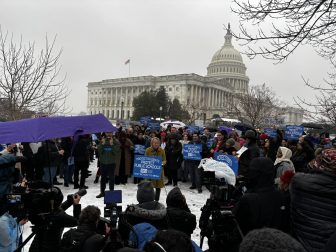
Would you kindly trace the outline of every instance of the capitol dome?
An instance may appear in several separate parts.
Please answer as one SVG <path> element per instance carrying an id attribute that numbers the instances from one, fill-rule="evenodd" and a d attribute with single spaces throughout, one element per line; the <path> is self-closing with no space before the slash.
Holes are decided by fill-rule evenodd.
<path id="1" fill-rule="evenodd" d="M 229 23 L 226 36 L 225 37 L 225 42 L 221 49 L 216 52 L 212 58 L 211 62 L 207 69 L 207 77 L 214 77 L 222 79 L 226 79 L 231 85 L 237 93 L 246 93 L 248 90 L 248 85 L 249 79 L 246 75 L 246 68 L 241 55 L 232 45 L 232 35 Z"/>

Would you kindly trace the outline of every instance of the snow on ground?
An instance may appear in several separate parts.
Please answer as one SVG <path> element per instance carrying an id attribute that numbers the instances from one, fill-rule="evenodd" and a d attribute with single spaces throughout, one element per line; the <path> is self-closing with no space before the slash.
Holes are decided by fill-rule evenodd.
<path id="1" fill-rule="evenodd" d="M 206 202 L 210 195 L 209 191 L 203 186 L 203 193 L 199 194 L 196 190 L 190 190 L 189 187 L 191 186 L 190 182 L 184 183 L 178 181 L 178 185 L 185 196 L 189 207 L 192 213 L 196 215 L 197 221 L 197 226 L 192 235 L 192 240 L 199 244 L 200 242 L 200 230 L 198 226 L 199 220 L 201 213 L 201 209 Z M 100 208 L 103 216 L 104 201 L 103 198 L 97 199 L 96 197 L 100 192 L 100 184 L 94 184 L 93 181 L 94 181 L 97 168 L 96 167 L 96 160 L 91 163 L 89 170 L 92 170 L 92 175 L 86 180 L 86 184 L 89 188 L 87 190 L 87 194 L 81 198 L 82 209 L 89 205 L 94 205 Z M 129 178 L 129 183 L 125 185 L 116 185 L 114 190 L 122 190 L 122 199 L 123 203 L 121 204 L 124 211 L 128 205 L 138 203 L 136 199 L 137 185 L 133 183 L 133 178 Z M 59 187 L 62 191 L 65 199 L 68 194 L 72 194 L 78 191 L 78 189 L 74 189 L 72 184 L 68 187 L 63 187 L 65 186 L 61 185 L 57 187 Z M 166 198 L 167 194 L 174 186 L 167 186 L 165 190 L 164 187 L 161 191 L 160 202 L 166 206 Z M 32 225 L 28 222 L 24 227 L 23 235 L 23 239 L 27 238 L 31 231 L 30 226 Z M 30 240 L 28 244 L 24 247 L 24 251 L 28 251 L 30 245 L 32 240 Z M 73 210 L 71 206 L 66 212 L 72 216 Z M 205 238 L 203 249 L 208 248 L 207 243 Z M 58 178 L 58 182 L 63 182 L 63 179 Z M 108 189 L 108 183 L 107 185 L 107 191 Z"/>

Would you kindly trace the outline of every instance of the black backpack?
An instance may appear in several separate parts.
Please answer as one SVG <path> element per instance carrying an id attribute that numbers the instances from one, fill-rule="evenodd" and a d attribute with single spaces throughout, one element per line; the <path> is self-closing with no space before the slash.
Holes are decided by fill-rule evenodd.
<path id="1" fill-rule="evenodd" d="M 95 234 L 91 232 L 84 235 L 82 235 L 82 233 L 77 232 L 77 229 L 73 228 L 64 233 L 61 241 L 60 252 L 81 252 L 84 245 L 85 241 Z"/>

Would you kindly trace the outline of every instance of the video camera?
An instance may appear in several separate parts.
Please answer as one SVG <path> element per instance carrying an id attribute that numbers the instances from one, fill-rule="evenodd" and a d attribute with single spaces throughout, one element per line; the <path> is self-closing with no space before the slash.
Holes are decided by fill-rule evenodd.
<path id="1" fill-rule="evenodd" d="M 236 183 L 237 187 L 231 183 L 228 183 L 227 176 L 220 177 L 215 171 L 210 171 L 205 168 L 202 174 L 202 182 L 210 192 L 210 198 L 206 200 L 206 204 L 201 208 L 202 213 L 200 218 L 199 225 L 201 231 L 201 248 L 203 243 L 204 237 L 208 237 L 209 251 L 231 251 L 233 252 L 238 251 L 240 241 L 242 240 L 242 233 L 232 211 L 235 205 L 242 195 L 241 189 L 243 188 L 239 179 L 235 181 Z"/>
<path id="2" fill-rule="evenodd" d="M 49 222 L 44 221 L 49 217 L 47 216 L 51 216 L 53 211 L 61 205 L 63 200 L 63 195 L 60 189 L 56 187 L 48 188 L 50 184 L 38 183 L 40 184 L 30 183 L 28 188 L 20 187 L 14 187 L 13 194 L 6 194 L 6 201 L 7 207 L 12 216 L 17 217 L 18 221 L 22 219 L 27 218 L 36 226 L 40 226 L 44 225 Z M 82 189 L 74 194 L 67 195 L 67 200 L 69 205 L 73 204 L 73 196 L 76 195 L 83 196 L 87 193 L 85 189 Z"/>

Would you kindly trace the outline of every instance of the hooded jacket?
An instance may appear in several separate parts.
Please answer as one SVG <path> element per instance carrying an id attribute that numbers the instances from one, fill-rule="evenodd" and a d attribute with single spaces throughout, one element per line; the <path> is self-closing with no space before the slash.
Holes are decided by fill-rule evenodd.
<path id="1" fill-rule="evenodd" d="M 121 215 L 120 220 L 119 232 L 124 240 L 128 240 L 130 228 L 137 224 L 142 223 L 148 223 L 152 225 L 159 230 L 166 229 L 168 226 L 166 215 L 167 215 L 167 211 L 164 205 L 156 201 L 151 201 L 135 205 L 131 205 L 127 207 L 126 211 Z"/>
<path id="2" fill-rule="evenodd" d="M 175 187 L 169 192 L 166 200 L 167 208 L 167 215 L 169 226 L 169 228 L 175 229 L 185 233 L 189 236 L 192 234 L 197 225 L 196 220 L 196 215 L 192 214 L 186 203 L 185 198 L 178 187 Z"/>
<path id="3" fill-rule="evenodd" d="M 274 188 L 274 179 L 273 181 L 275 170 L 272 160 L 268 158 L 257 158 L 252 160 L 249 169 L 249 180 L 248 191 L 241 199 L 234 210 L 234 213 L 243 233 L 245 234 L 254 229 L 265 227 L 275 228 L 277 229 L 284 230 L 286 223 L 290 220 L 285 220 L 285 210 L 289 208 L 285 204 L 284 196 Z"/>
<path id="4" fill-rule="evenodd" d="M 291 212 L 293 233 L 305 248 L 308 251 L 324 251 L 325 245 L 336 230 L 336 174 L 319 171 L 311 173 L 298 173 L 294 176 L 290 187 L 291 201 Z"/>
<path id="5" fill-rule="evenodd" d="M 294 165 L 290 159 L 292 156 L 292 151 L 289 149 L 285 147 L 279 147 L 281 151 L 282 155 L 282 157 L 280 158 L 276 158 L 274 165 L 275 165 L 276 169 L 276 178 L 280 178 L 285 171 L 287 170 L 291 170 L 295 172 L 295 170 Z"/>

